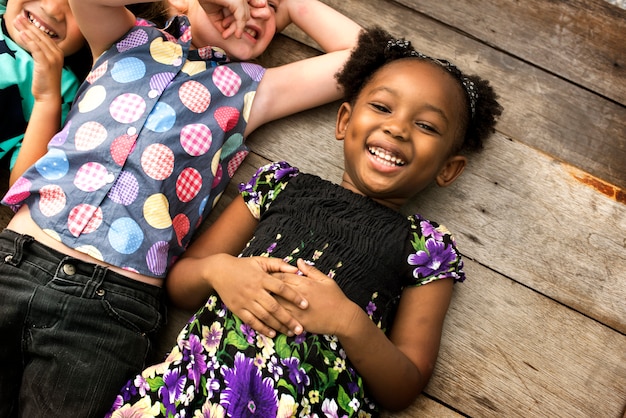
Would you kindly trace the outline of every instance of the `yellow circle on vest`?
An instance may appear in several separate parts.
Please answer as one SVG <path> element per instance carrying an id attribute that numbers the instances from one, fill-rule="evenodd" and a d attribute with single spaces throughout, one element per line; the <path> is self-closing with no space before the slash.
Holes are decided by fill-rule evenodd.
<path id="1" fill-rule="evenodd" d="M 159 193 L 151 196 L 144 202 L 143 211 L 144 217 L 147 223 L 151 226 L 158 229 L 164 229 L 169 227 L 173 224 L 169 212 L 169 203 L 166 196 Z"/>

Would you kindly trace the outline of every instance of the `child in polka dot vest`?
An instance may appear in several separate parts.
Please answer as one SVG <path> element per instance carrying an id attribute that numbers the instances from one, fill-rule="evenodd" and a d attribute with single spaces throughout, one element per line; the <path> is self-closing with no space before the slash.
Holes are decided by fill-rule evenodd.
<path id="1" fill-rule="evenodd" d="M 361 27 L 319 1 L 291 0 L 274 1 L 260 0 L 169 0 L 167 9 L 172 15 L 163 29 L 134 16 L 122 1 L 76 0 L 70 5 L 96 60 L 62 129 L 49 141 L 48 152 L 20 177 L 2 200 L 17 212 L 0 238 L 0 252 L 5 261 L 0 267 L 0 292 L 13 310 L 0 313 L 0 330 L 12 344 L 1 352 L 3 365 L 12 360 L 16 370 L 0 382 L 0 415 L 16 409 L 33 416 L 49 414 L 89 416 L 105 411 L 127 375 L 142 366 L 150 345 L 150 337 L 164 321 L 161 284 L 171 265 L 181 255 L 248 152 L 244 139 L 263 123 L 340 98 L 340 92 L 333 77 L 348 56 Z M 326 50 L 326 54 L 270 69 L 249 62 L 265 50 L 275 33 L 293 21 Z M 27 327 L 32 344 L 19 344 L 23 334 L 17 323 Z M 42 359 L 22 366 L 19 357 Z"/>

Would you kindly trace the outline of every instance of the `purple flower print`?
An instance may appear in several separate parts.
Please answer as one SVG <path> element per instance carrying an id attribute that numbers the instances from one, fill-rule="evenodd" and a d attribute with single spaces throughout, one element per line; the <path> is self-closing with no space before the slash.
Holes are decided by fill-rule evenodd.
<path id="1" fill-rule="evenodd" d="M 267 248 L 266 252 L 269 254 L 271 254 L 273 252 L 277 245 L 276 241 L 275 243 L 273 243 Z"/>
<path id="2" fill-rule="evenodd" d="M 339 418 L 338 413 L 338 406 L 334 399 L 325 399 L 323 402 L 322 406 L 322 410 L 327 418 Z"/>
<path id="3" fill-rule="evenodd" d="M 138 391 L 143 398 L 150 389 L 150 386 L 143 376 L 139 375 L 134 379 L 134 384 Z"/>
<path id="4" fill-rule="evenodd" d="M 276 162 L 277 168 L 275 174 L 275 179 L 280 181 L 283 177 L 287 176 L 292 177 L 298 173 L 298 169 L 294 167 L 290 166 L 285 162 L 278 162 L 277 164 Z"/>
<path id="5" fill-rule="evenodd" d="M 206 372 L 207 368 L 206 357 L 203 353 L 203 348 L 200 339 L 197 335 L 193 334 L 189 336 L 188 347 L 189 352 L 188 355 L 189 361 L 187 365 L 188 375 L 193 381 L 195 386 L 199 386 L 201 376 Z"/>
<path id="6" fill-rule="evenodd" d="M 275 381 L 278 381 L 279 379 L 283 374 L 283 369 L 277 358 L 274 356 L 272 356 L 267 364 L 267 371 L 274 375 L 273 376 Z"/>
<path id="7" fill-rule="evenodd" d="M 173 370 L 168 370 L 163 374 L 164 385 L 158 390 L 158 394 L 161 399 L 166 411 L 166 414 L 175 414 L 176 410 L 175 403 L 181 395 L 187 380 L 185 376 L 180 376 L 180 372 L 177 368 Z"/>
<path id="8" fill-rule="evenodd" d="M 254 345 L 256 333 L 253 328 L 246 324 L 241 324 L 240 328 L 242 332 L 245 336 L 248 343 L 252 345 L 253 343 Z"/>
<path id="9" fill-rule="evenodd" d="M 306 339 L 307 334 L 306 331 L 304 331 L 300 334 L 295 336 L 294 341 L 295 344 L 302 344 Z"/>
<path id="10" fill-rule="evenodd" d="M 112 406 L 110 411 L 105 415 L 105 418 L 109 418 L 111 417 L 113 412 L 119 410 L 126 401 L 128 401 L 127 399 L 123 399 L 122 395 L 117 395 L 115 400 Z"/>
<path id="11" fill-rule="evenodd" d="M 426 237 L 430 236 L 435 239 L 435 240 L 440 241 L 444 234 L 437 230 L 435 226 L 431 223 L 427 221 L 422 221 L 421 220 L 420 225 L 422 231 L 422 235 Z"/>
<path id="12" fill-rule="evenodd" d="M 349 382 L 348 385 L 349 393 L 352 397 L 353 396 L 360 391 L 360 389 L 359 385 L 355 382 Z"/>
<path id="13" fill-rule="evenodd" d="M 133 383 L 133 381 L 128 381 L 126 385 L 122 388 L 121 396 L 122 396 L 124 402 L 130 400 L 133 396 L 137 394 L 137 389 Z"/>
<path id="14" fill-rule="evenodd" d="M 416 267 L 413 272 L 414 278 L 436 276 L 448 270 L 457 257 L 455 250 L 450 246 L 446 247 L 444 243 L 430 239 L 425 242 L 426 251 L 422 250 L 408 256 L 408 263 Z"/>
<path id="15" fill-rule="evenodd" d="M 377 308 L 375 304 L 371 301 L 367 304 L 366 311 L 367 315 L 371 317 L 376 310 Z"/>
<path id="16" fill-rule="evenodd" d="M 223 369 L 226 389 L 222 392 L 220 402 L 227 412 L 227 415 L 233 417 L 275 417 L 278 409 L 278 400 L 273 387 L 271 378 L 267 378 L 263 379 L 260 372 L 257 367 L 253 365 L 253 360 L 245 357 L 242 353 L 236 353 L 233 369 Z"/>
<path id="17" fill-rule="evenodd" d="M 310 379 L 303 368 L 300 368 L 300 363 L 298 359 L 294 357 L 281 360 L 282 364 L 288 369 L 288 375 L 293 384 L 297 387 L 298 393 L 303 394 L 305 390 L 306 386 L 310 385 Z"/>

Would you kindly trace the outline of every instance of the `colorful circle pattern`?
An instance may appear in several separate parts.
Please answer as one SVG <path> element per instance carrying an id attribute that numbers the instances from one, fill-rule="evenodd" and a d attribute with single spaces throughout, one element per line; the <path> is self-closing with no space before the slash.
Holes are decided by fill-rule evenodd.
<path id="1" fill-rule="evenodd" d="M 63 129 L 51 139 L 48 153 L 9 190 L 3 202 L 15 208 L 28 203 L 33 219 L 49 234 L 69 246 L 124 269 L 156 277 L 164 277 L 170 264 L 181 254 L 207 213 L 214 205 L 247 152 L 243 136 L 255 90 L 265 70 L 254 63 L 229 63 L 223 52 L 209 48 L 191 50 L 190 25 L 185 17 L 178 17 L 179 23 L 167 27 L 174 32 L 167 34 L 151 26 L 138 25 L 99 58 L 80 90 Z"/>

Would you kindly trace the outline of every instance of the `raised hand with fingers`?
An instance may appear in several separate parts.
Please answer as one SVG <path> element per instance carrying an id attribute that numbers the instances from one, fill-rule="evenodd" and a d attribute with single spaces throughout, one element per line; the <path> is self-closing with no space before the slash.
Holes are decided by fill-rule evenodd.
<path id="1" fill-rule="evenodd" d="M 238 38 L 241 38 L 246 24 L 251 17 L 261 18 L 270 11 L 266 7 L 267 4 L 266 0 L 214 0 L 210 1 L 199 1 L 200 5 L 211 18 L 217 29 L 222 33 L 222 37 L 225 39 L 233 35 Z"/>

